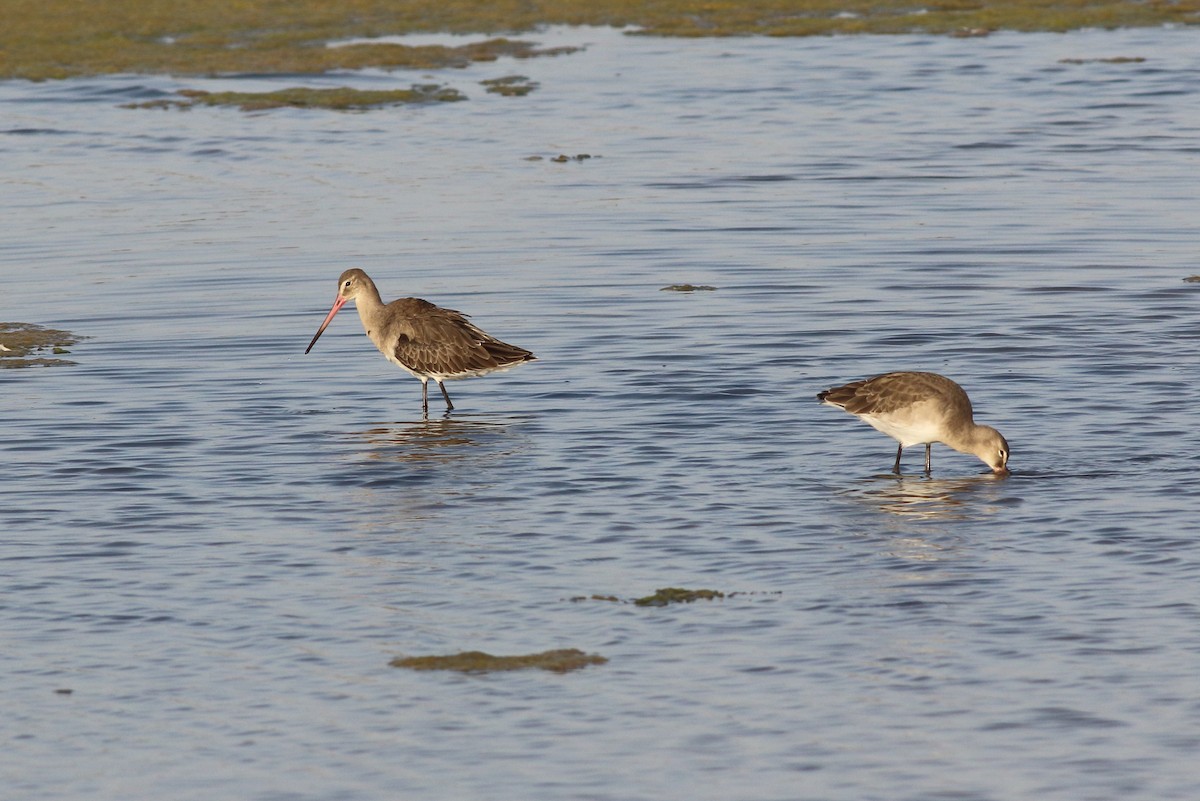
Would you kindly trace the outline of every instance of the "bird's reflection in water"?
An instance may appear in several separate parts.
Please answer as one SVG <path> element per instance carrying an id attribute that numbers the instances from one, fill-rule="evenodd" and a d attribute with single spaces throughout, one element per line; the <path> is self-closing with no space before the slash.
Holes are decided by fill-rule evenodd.
<path id="1" fill-rule="evenodd" d="M 897 476 L 890 474 L 865 480 L 866 487 L 848 491 L 844 494 L 875 506 L 882 511 L 899 516 L 927 520 L 962 520 L 996 513 L 1000 508 L 1001 494 L 999 490 L 1006 478 L 990 473 L 964 477 L 948 478 L 934 478 L 922 476 Z"/>
<path id="2" fill-rule="evenodd" d="M 460 504 L 485 496 L 495 496 L 497 486 L 512 486 L 529 473 L 523 453 L 528 450 L 530 438 L 521 423 L 526 419 L 504 415 L 489 419 L 453 417 L 381 424 L 350 435 L 360 443 L 357 468 L 345 472 L 348 481 L 358 487 L 352 505 L 363 514 L 362 534 L 373 538 L 382 532 L 391 538 L 425 530 L 430 521 L 457 519 L 453 526 L 436 525 L 441 537 L 458 537 L 469 528 L 462 520 L 475 519 L 469 515 L 458 517 L 453 512 Z"/>
<path id="3" fill-rule="evenodd" d="M 492 457 L 518 449 L 523 438 L 513 438 L 512 425 L 520 421 L 509 417 L 496 421 L 442 417 L 410 422 L 397 422 L 368 429 L 358 435 L 372 446 L 366 457 L 375 460 L 440 463 L 487 455 Z"/>

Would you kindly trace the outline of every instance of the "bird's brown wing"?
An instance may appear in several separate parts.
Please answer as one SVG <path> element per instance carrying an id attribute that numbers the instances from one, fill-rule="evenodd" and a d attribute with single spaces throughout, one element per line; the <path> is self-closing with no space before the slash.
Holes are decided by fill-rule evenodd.
<path id="1" fill-rule="evenodd" d="M 389 334 L 393 344 L 393 355 L 402 364 L 415 373 L 450 377 L 482 374 L 535 358 L 529 351 L 501 342 L 475 326 L 460 312 L 439 307 L 419 299 L 403 299 L 403 315 L 397 315 L 397 323 Z"/>
<path id="2" fill-rule="evenodd" d="M 854 382 L 822 392 L 818 396 L 819 400 L 838 406 L 853 414 L 881 415 L 894 414 L 919 402 L 937 399 L 942 405 L 963 408 L 970 414 L 970 402 L 965 393 L 956 383 L 937 374 L 918 372 L 894 372 Z"/>

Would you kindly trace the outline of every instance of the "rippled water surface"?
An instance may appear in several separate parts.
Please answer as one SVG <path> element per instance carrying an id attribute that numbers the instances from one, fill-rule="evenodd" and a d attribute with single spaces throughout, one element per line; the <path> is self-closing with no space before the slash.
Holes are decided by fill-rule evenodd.
<path id="1" fill-rule="evenodd" d="M 4 484 L 0 512 L 0 663 L 4 675 L 1 778 L 11 799 L 830 799 L 1195 799 L 1200 796 L 1199 372 L 1196 220 L 1200 130 L 1200 58 L 1196 32 L 1161 30 L 991 37 L 662 40 L 601 31 L 546 31 L 539 42 L 590 44 L 583 53 L 434 73 L 328 75 L 317 84 L 389 87 L 430 80 L 460 87 L 470 101 L 364 112 L 121 109 L 182 87 L 272 89 L 300 78 L 167 79 L 130 76 L 0 86 L 0 264 L 5 280 L 0 319 L 47 325 L 89 338 L 70 348 L 75 365 L 2 371 Z M 411 294 L 470 313 L 483 328 L 541 357 L 516 371 L 450 385 L 457 411 L 421 420 L 419 383 L 381 359 L 347 309 L 308 356 L 302 355 L 348 265 L 366 268 L 388 299 Z M 1012 477 L 998 481 L 975 459 L 935 445 L 931 478 L 916 447 L 893 477 L 894 442 L 813 396 L 830 385 L 892 369 L 928 369 L 955 377 L 1013 446 Z M 610 661 L 572 673 L 460 674 L 398 670 L 391 658 L 476 650 L 512 655 L 572 646 Z M 726 599 L 645 609 L 629 601 L 667 586 L 725 591 Z M 525 99 L 486 94 L 478 81 L 520 73 L 541 84 Z M 710 284 L 716 291 L 661 291 L 676 283 Z"/>

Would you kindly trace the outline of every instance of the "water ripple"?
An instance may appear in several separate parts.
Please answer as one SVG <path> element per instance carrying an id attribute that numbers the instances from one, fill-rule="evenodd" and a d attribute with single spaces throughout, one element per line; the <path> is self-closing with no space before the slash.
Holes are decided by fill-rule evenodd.
<path id="1" fill-rule="evenodd" d="M 352 114 L 135 111 L 119 105 L 181 89 L 274 88 L 296 77 L 112 78 L 0 86 L 5 110 L 6 300 L 26 317 L 85 335 L 63 369 L 6 371 L 0 599 L 9 694 L 4 727 L 23 797 L 316 798 L 743 797 L 886 798 L 1195 799 L 1194 647 L 1200 555 L 1193 533 L 1200 451 L 1196 426 L 1194 241 L 1197 66 L 1192 32 L 1159 30 L 954 38 L 657 40 L 605 31 L 538 33 L 593 44 L 574 56 L 520 63 L 540 90 L 519 102 L 472 91 L 470 102 Z M 389 298 L 413 295 L 468 312 L 481 326 L 540 355 L 522 369 L 455 384 L 455 413 L 421 419 L 418 383 L 380 358 L 348 311 L 305 356 L 339 271 L 364 266 Z M 832 384 L 897 368 L 951 374 L 1013 445 L 1012 476 L 997 480 L 975 459 L 935 444 L 933 475 L 890 473 L 894 442 L 814 398 Z M 393 656 L 459 652 L 530 653 L 561 646 L 602 653 L 610 663 L 563 676 L 414 674 L 386 667 Z M 630 601 L 668 586 L 724 590 L 724 599 L 646 609 Z M 484 62 L 433 77 L 467 89 L 512 65 Z M 1142 65 L 1059 64 L 1091 52 L 1145 53 Z M 408 77 L 373 73 L 329 78 L 373 87 Z M 555 153 L 593 153 L 588 161 L 548 162 Z M 714 291 L 662 292 L 688 282 Z"/>

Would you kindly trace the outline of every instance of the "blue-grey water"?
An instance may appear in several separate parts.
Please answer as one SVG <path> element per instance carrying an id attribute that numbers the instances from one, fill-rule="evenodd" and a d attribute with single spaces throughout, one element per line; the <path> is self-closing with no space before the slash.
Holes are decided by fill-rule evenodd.
<path id="1" fill-rule="evenodd" d="M 70 349 L 75 366 L 1 371 L 0 616 L 0 781 L 5 799 L 337 800 L 738 799 L 745 801 L 1193 801 L 1200 796 L 1200 351 L 1197 217 L 1200 164 L 1200 49 L 1196 31 L 1156 29 L 958 39 L 934 37 L 664 40 L 600 30 L 546 30 L 534 40 L 589 45 L 582 53 L 432 72 L 194 79 L 130 76 L 0 85 L 0 319 L 60 327 L 90 338 Z M 541 357 L 509 373 L 449 384 L 457 411 L 420 419 L 420 384 L 379 357 L 348 306 L 309 355 L 302 355 L 348 266 L 366 268 L 387 298 L 412 295 L 470 313 L 481 327 Z M 935 445 L 931 478 L 916 447 L 893 477 L 894 442 L 813 396 L 834 384 L 897 368 L 949 374 L 1012 444 L 1011 478 L 995 480 L 978 460 Z M 434 81 L 462 89 L 469 101 L 358 112 L 122 109 L 185 87 L 259 90 L 299 84 L 392 87 Z M 569 674 L 412 672 L 389 666 L 391 658 L 479 650 L 506 655 L 574 647 L 610 660 Z M 725 591 L 726 599 L 645 609 L 629 601 L 668 586 Z M 517 73 L 540 83 L 525 99 L 487 94 L 477 82 Z M 715 291 L 661 291 L 678 283 L 712 285 Z"/>

